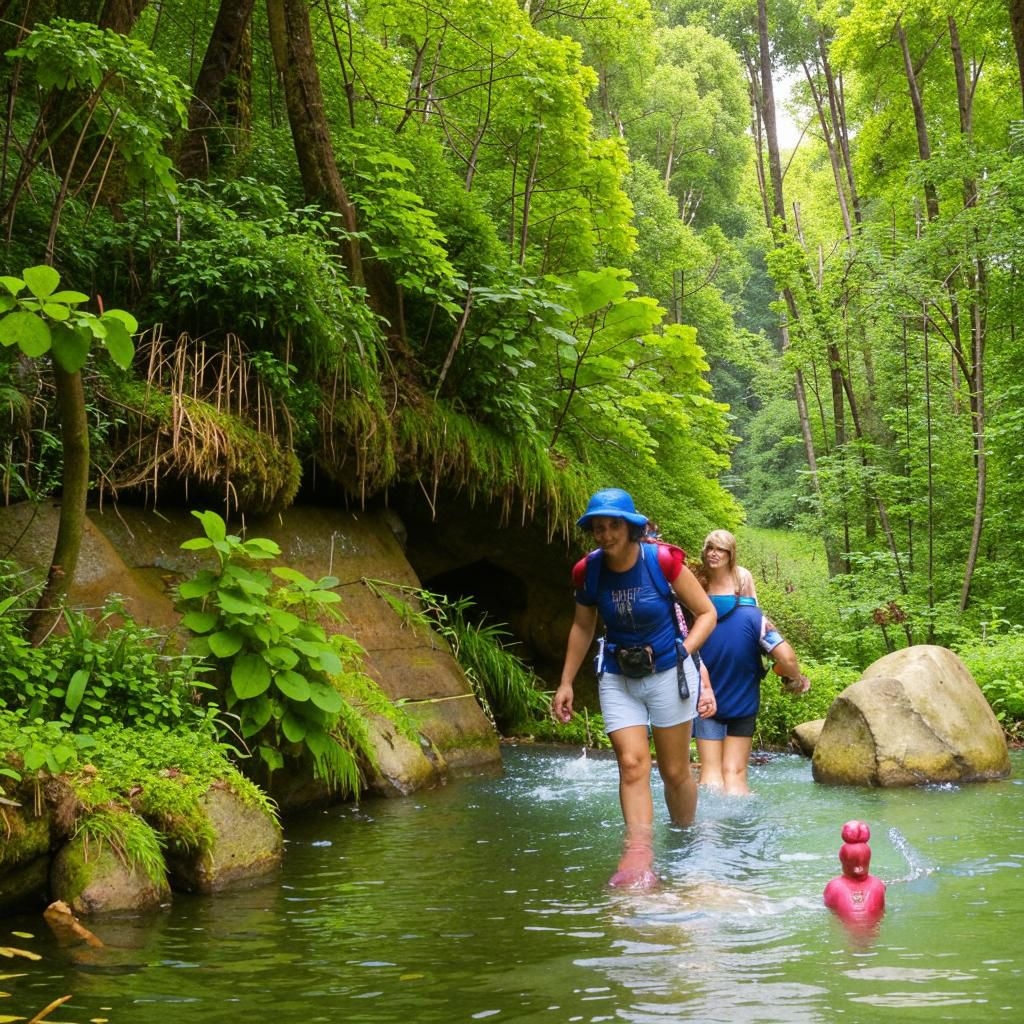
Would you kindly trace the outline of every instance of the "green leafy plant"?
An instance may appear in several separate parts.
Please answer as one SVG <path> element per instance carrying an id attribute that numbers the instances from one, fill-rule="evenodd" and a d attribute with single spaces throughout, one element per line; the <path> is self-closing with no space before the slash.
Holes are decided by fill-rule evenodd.
<path id="1" fill-rule="evenodd" d="M 129 312 L 112 308 L 98 314 L 78 308 L 90 298 L 81 292 L 58 289 L 60 274 L 50 266 L 40 265 L 24 269 L 22 277 L 0 276 L 0 343 L 6 348 L 16 344 L 24 355 L 35 358 L 51 353 L 55 361 L 69 374 L 79 371 L 86 363 L 93 342 L 103 346 L 117 365 L 126 368 L 130 366 L 134 355 L 132 336 L 138 329 L 138 322 Z"/>
<path id="2" fill-rule="evenodd" d="M 240 736 L 256 743 L 256 754 L 271 772 L 282 766 L 284 752 L 307 752 L 311 757 L 316 775 L 330 784 L 357 795 L 361 785 L 360 761 L 374 763 L 374 753 L 360 710 L 347 702 L 343 690 L 372 683 L 361 670 L 362 650 L 355 641 L 338 633 L 328 636 L 322 620 L 339 620 L 337 579 L 329 576 L 314 581 L 291 567 L 276 566 L 268 573 L 252 563 L 277 558 L 281 548 L 272 540 L 229 535 L 224 520 L 213 511 L 194 512 L 205 534 L 181 545 L 187 550 L 212 553 L 217 567 L 202 570 L 179 586 L 184 626 L 196 635 L 190 646 L 195 653 L 210 660 L 221 669 L 227 706 L 238 718 Z"/>
<path id="3" fill-rule="evenodd" d="M 258 807 L 271 816 L 276 816 L 276 809 L 265 793 L 243 775 L 231 760 L 226 747 L 211 737 L 180 729 L 111 729 L 96 734 L 90 762 L 96 773 L 70 779 L 78 800 L 87 811 L 111 803 L 121 803 L 143 817 L 159 834 L 162 845 L 195 849 L 215 838 L 209 819 L 201 810 L 200 801 L 213 785 L 227 787 L 249 806 Z"/>
<path id="4" fill-rule="evenodd" d="M 180 725 L 211 736 L 217 707 L 199 702 L 199 691 L 212 687 L 202 679 L 204 668 L 195 657 L 170 650 L 168 639 L 156 631 L 137 625 L 128 617 L 118 624 L 112 621 L 125 615 L 121 601 L 112 596 L 96 618 L 82 611 L 63 611 L 64 633 L 54 633 L 42 646 L 34 647 L 23 637 L 14 595 L 0 602 L 0 706 L 22 711 L 28 721 L 56 722 L 85 734 L 110 725 L 173 728 Z"/>
<path id="5" fill-rule="evenodd" d="M 72 770 L 79 764 L 84 754 L 94 746 L 94 737 L 74 732 L 63 722 L 28 717 L 24 711 L 4 708 L 0 702 L 0 784 L 5 779 L 18 783 L 43 771 L 56 775 Z"/>

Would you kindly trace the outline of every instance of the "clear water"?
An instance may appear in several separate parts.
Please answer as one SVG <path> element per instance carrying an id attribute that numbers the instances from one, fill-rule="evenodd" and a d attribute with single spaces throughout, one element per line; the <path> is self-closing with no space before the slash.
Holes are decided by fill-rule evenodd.
<path id="1" fill-rule="evenodd" d="M 506 748 L 504 776 L 464 781 L 405 799 L 334 808 L 289 824 L 284 870 L 270 884 L 209 900 L 179 896 L 165 913 L 142 919 L 90 922 L 108 947 L 59 949 L 38 917 L 0 922 L 0 942 L 41 952 L 40 962 L 0 960 L 0 1020 L 32 1015 L 58 995 L 73 995 L 48 1021 L 205 1024 L 256 1019 L 282 1024 L 317 1022 L 644 1022 L 1022 1021 L 1024 1011 L 1024 755 L 1014 754 L 1014 778 L 997 784 L 886 791 L 815 786 L 807 760 L 791 755 L 773 756 L 752 769 L 753 798 L 702 797 L 695 826 L 677 830 L 660 820 L 655 860 L 663 885 L 653 893 L 619 892 L 605 887 L 618 859 L 621 836 L 614 761 L 546 748 Z M 872 825 L 872 872 L 888 882 L 887 913 L 874 937 L 855 937 L 821 905 L 821 890 L 838 871 L 839 828 L 855 816 Z"/>

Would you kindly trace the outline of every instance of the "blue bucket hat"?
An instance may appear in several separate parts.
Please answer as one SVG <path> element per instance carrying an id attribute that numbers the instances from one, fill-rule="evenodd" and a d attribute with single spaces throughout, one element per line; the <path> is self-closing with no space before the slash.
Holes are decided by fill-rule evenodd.
<path id="1" fill-rule="evenodd" d="M 647 517 L 637 512 L 632 496 L 624 490 L 617 488 L 606 488 L 597 492 L 590 498 L 586 511 L 577 521 L 577 527 L 587 528 L 594 517 L 603 517 L 620 518 L 634 525 L 645 526 L 648 521 Z"/>

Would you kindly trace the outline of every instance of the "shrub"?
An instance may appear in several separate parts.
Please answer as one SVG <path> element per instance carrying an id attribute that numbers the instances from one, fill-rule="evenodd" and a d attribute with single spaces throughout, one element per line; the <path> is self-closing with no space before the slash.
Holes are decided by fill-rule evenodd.
<path id="1" fill-rule="evenodd" d="M 256 742 L 256 755 L 271 773 L 284 765 L 284 753 L 308 752 L 317 776 L 332 786 L 357 796 L 361 786 L 361 763 L 376 761 L 363 710 L 386 714 L 405 735 L 416 736 L 410 721 L 389 703 L 362 669 L 363 650 L 354 640 L 339 633 L 328 636 L 321 621 L 339 619 L 337 579 L 329 576 L 313 581 L 291 567 L 274 567 L 269 573 L 254 567 L 253 562 L 274 559 L 281 552 L 276 542 L 261 538 L 246 539 L 228 534 L 224 520 L 215 512 L 192 512 L 203 526 L 204 536 L 184 542 L 186 550 L 210 552 L 216 559 L 216 568 L 202 570 L 178 587 L 184 626 L 195 634 L 189 648 L 217 668 L 228 708 L 237 717 L 241 738 Z"/>

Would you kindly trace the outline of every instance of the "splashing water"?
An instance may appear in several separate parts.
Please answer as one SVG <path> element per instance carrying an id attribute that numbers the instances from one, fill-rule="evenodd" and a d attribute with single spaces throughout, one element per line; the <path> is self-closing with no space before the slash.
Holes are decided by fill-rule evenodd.
<path id="1" fill-rule="evenodd" d="M 897 827 L 893 826 L 888 829 L 888 838 L 896 849 L 903 857 L 907 866 L 907 874 L 898 878 L 889 880 L 895 882 L 909 882 L 938 870 L 934 865 L 927 864 L 923 858 L 911 845 Z"/>

